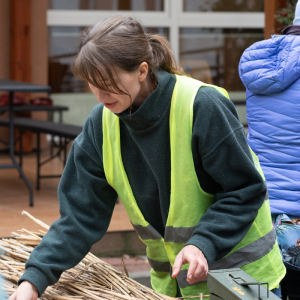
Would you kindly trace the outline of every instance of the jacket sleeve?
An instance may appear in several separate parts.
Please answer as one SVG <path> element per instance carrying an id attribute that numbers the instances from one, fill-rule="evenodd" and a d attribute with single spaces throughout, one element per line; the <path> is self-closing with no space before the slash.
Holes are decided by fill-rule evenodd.
<path id="1" fill-rule="evenodd" d="M 116 193 L 108 184 L 105 178 L 102 161 L 102 109 L 96 108 L 92 113 L 85 123 L 82 133 L 77 137 L 72 146 L 58 189 L 58 194 L 60 205 L 60 218 L 52 224 L 49 230 L 42 240 L 40 244 L 35 248 L 26 264 L 26 271 L 19 281 L 19 283 L 25 280 L 30 281 L 38 290 L 40 296 L 48 286 L 54 284 L 59 280 L 62 272 L 76 265 L 89 252 L 92 245 L 103 237 L 109 225 L 117 197 Z"/>
<path id="2" fill-rule="evenodd" d="M 255 168 L 246 138 L 244 129 L 239 120 L 233 103 L 213 88 L 204 87 L 199 90 L 194 103 L 194 119 L 192 143 L 193 156 L 196 170 L 200 185 L 205 192 L 214 194 L 214 202 L 200 220 L 191 238 L 186 245 L 192 244 L 199 248 L 205 256 L 209 265 L 227 254 L 243 239 L 257 215 L 258 210 L 263 203 L 266 192 L 266 186 L 262 177 Z"/>

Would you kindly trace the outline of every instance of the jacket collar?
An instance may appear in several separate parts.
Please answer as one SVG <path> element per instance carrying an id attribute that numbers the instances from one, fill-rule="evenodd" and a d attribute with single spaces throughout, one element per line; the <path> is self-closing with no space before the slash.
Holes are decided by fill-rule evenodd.
<path id="1" fill-rule="evenodd" d="M 157 71 L 158 80 L 158 84 L 155 90 L 150 94 L 139 108 L 135 112 L 131 113 L 127 110 L 122 112 L 123 113 L 116 114 L 120 119 L 120 121 L 126 125 L 130 131 L 142 133 L 150 131 L 156 127 L 164 117 L 164 116 L 169 110 L 171 101 L 172 93 L 176 80 L 175 76 L 164 71 Z"/>
<path id="2" fill-rule="evenodd" d="M 300 25 L 292 25 L 288 26 L 281 31 L 281 35 L 300 35 Z"/>

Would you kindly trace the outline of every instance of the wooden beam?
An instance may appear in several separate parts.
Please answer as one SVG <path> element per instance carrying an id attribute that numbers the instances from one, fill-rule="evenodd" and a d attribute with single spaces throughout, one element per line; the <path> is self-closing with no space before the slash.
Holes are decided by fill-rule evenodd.
<path id="1" fill-rule="evenodd" d="M 20 81 L 31 82 L 31 0 L 10 0 L 11 8 L 10 12 L 11 22 L 10 21 L 11 27 L 11 54 L 10 63 L 11 79 Z"/>
<path id="2" fill-rule="evenodd" d="M 31 0 L 31 34 L 33 38 L 31 40 L 31 82 L 35 84 L 48 85 L 48 34 L 47 17 L 48 1 Z M 35 97 L 36 96 L 41 94 L 34 93 Z M 44 92 L 43 96 L 48 96 Z"/>
<path id="3" fill-rule="evenodd" d="M 11 29 L 10 52 L 10 79 L 15 80 L 26 82 L 31 82 L 32 77 L 31 60 L 31 0 L 10 0 L 10 25 Z M 31 132 L 26 132 L 23 136 L 22 140 L 23 144 L 23 152 L 30 152 L 32 149 L 32 136 Z M 22 116 L 27 117 L 31 117 L 30 112 L 24 113 L 24 111 Z M 18 93 L 16 94 L 26 97 L 29 95 L 22 93 Z M 19 141 L 15 148 L 17 152 L 19 149 Z M 17 130 L 15 133 L 15 138 L 19 136 Z"/>
<path id="4" fill-rule="evenodd" d="M 155 2 L 153 1 L 149 1 L 149 0 L 145 2 L 146 6 L 146 10 L 155 11 Z"/>
<path id="5" fill-rule="evenodd" d="M 131 0 L 119 0 L 118 3 L 118 10 L 130 10 L 131 8 Z"/>
<path id="6" fill-rule="evenodd" d="M 0 78 L 3 79 L 10 79 L 10 24 L 10 5 L 9 1 L 5 0 L 0 0 L 0 42 L 1 46 L 0 51 Z"/>
<path id="7" fill-rule="evenodd" d="M 80 0 L 79 3 L 79 9 L 85 10 L 90 9 L 90 5 L 89 1 L 84 0 Z"/>
<path id="8" fill-rule="evenodd" d="M 48 1 L 35 0 L 31 0 L 31 34 L 33 38 L 31 40 L 31 82 L 35 84 L 48 85 L 48 34 L 47 17 Z M 31 113 L 31 117 L 34 119 L 47 120 L 47 112 L 38 112 L 36 111 Z M 41 148 L 45 148 L 49 146 L 49 144 L 46 140 L 46 135 L 41 135 Z M 32 134 L 32 145 L 34 148 L 37 144 L 36 138 L 36 134 Z M 45 97 L 49 96 L 45 93 L 35 93 L 30 96 L 35 97 L 41 96 Z"/>
<path id="9" fill-rule="evenodd" d="M 264 0 L 265 23 L 264 38 L 268 40 L 271 36 L 271 35 L 280 33 L 279 26 L 278 22 L 276 22 L 275 16 L 278 9 L 282 8 L 287 6 L 287 1 L 289 0 Z"/>

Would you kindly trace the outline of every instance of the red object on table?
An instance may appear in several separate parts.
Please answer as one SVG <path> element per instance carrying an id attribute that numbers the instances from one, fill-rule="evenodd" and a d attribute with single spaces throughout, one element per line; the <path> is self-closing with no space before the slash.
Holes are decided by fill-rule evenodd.
<path id="1" fill-rule="evenodd" d="M 14 95 L 13 100 L 13 104 L 16 105 L 24 105 L 28 104 L 26 102 L 26 98 L 18 95 Z M 3 106 L 8 106 L 9 104 L 9 96 L 8 94 L 4 94 L 0 96 L 0 105 Z"/>
<path id="2" fill-rule="evenodd" d="M 53 102 L 50 98 L 46 97 L 39 97 L 35 98 L 29 100 L 30 105 L 37 106 L 52 106 L 53 104 Z"/>

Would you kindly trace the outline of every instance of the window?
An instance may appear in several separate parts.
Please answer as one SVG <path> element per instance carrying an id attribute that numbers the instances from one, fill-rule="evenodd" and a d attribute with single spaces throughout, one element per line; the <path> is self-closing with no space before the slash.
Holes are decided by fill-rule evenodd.
<path id="1" fill-rule="evenodd" d="M 184 0 L 183 5 L 183 10 L 189 12 L 221 11 L 226 12 L 264 12 L 264 1 L 260 0 Z"/>
<path id="2" fill-rule="evenodd" d="M 239 78 L 238 71 L 238 64 L 243 51 L 255 42 L 263 39 L 264 17 L 264 1 L 258 0 L 106 0 L 49 0 L 48 20 L 49 32 L 49 79 L 54 93 L 81 92 L 88 91 L 87 86 L 73 76 L 70 68 L 74 55 L 77 51 L 79 33 L 84 27 L 95 24 L 99 20 L 119 12 L 124 15 L 133 17 L 140 21 L 145 27 L 161 33 L 169 38 L 176 58 L 184 68 L 191 76 L 206 82 L 215 84 L 225 88 L 230 92 L 239 91 L 245 94 L 245 89 Z M 244 99 L 244 94 L 239 93 L 239 99 Z"/>
<path id="3" fill-rule="evenodd" d="M 245 49 L 254 43 L 263 39 L 263 29 L 215 28 L 182 28 L 180 31 L 180 62 L 186 72 L 194 78 L 205 82 L 223 87 L 229 91 L 240 91 L 245 89 L 239 77 L 238 70 L 238 66 L 240 58 Z"/>
<path id="4" fill-rule="evenodd" d="M 104 0 L 106 1 L 100 0 L 49 0 L 48 5 L 49 9 L 64 10 L 121 10 L 144 11 L 163 11 L 165 7 L 163 6 L 164 2 L 163 0 Z"/>

